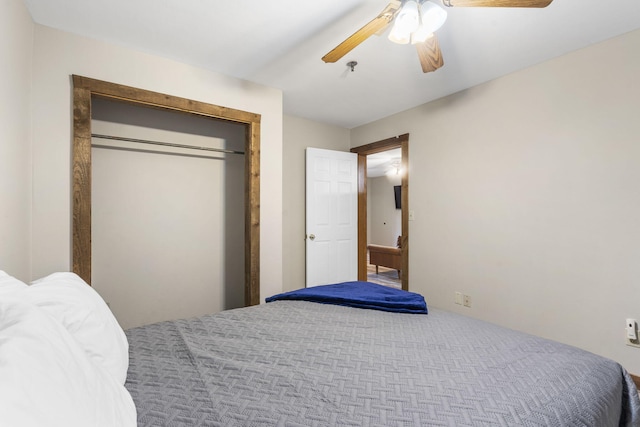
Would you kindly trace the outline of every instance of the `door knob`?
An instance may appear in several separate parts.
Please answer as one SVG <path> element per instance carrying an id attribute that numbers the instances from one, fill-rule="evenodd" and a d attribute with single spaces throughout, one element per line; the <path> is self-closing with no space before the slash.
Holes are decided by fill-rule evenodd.
<path id="1" fill-rule="evenodd" d="M 314 234 L 310 234 L 309 237 L 309 239 L 313 241 L 314 239 L 315 241 L 315 236 Z"/>

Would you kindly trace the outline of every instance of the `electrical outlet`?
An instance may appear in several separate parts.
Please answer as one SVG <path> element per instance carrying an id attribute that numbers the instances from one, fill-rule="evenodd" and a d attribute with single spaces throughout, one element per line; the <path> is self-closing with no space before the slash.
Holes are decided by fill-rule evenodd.
<path id="1" fill-rule="evenodd" d="M 471 307 L 471 297 L 468 295 L 463 295 L 463 305 L 466 307 Z"/>
<path id="2" fill-rule="evenodd" d="M 455 292 L 455 304 L 460 305 L 464 304 L 463 303 L 463 296 L 461 292 Z"/>
<path id="3" fill-rule="evenodd" d="M 626 340 L 626 345 L 638 348 L 640 348 L 640 340 L 636 339 L 634 340 L 627 337 Z"/>
<path id="4" fill-rule="evenodd" d="M 626 344 L 629 346 L 640 348 L 640 340 L 638 334 L 637 322 L 636 319 L 628 318 L 626 321 L 626 329 L 625 327 L 626 335 Z"/>

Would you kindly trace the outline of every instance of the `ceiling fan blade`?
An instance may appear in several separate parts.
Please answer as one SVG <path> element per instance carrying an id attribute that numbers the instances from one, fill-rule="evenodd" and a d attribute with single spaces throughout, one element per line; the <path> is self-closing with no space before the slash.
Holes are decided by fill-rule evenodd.
<path id="1" fill-rule="evenodd" d="M 444 61 L 442 55 L 436 35 L 435 34 L 424 42 L 417 43 L 415 44 L 420 62 L 424 73 L 435 71 L 444 65 Z"/>
<path id="2" fill-rule="evenodd" d="M 450 7 L 501 7 L 524 8 L 543 8 L 549 5 L 554 0 L 442 0 L 444 5 Z"/>
<path id="3" fill-rule="evenodd" d="M 331 63 L 335 62 L 341 58 L 372 35 L 380 31 L 388 26 L 394 18 L 400 7 L 401 2 L 394 0 L 386 6 L 384 10 L 380 14 L 349 37 L 324 56 L 321 60 Z"/>

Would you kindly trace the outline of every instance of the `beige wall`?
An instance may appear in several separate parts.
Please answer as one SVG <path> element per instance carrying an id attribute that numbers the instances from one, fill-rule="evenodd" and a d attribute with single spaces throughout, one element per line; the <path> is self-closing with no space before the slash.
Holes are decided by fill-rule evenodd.
<path id="1" fill-rule="evenodd" d="M 0 240 L 0 269 L 25 281 L 30 280 L 31 220 L 31 136 L 30 129 L 31 63 L 33 48 L 33 37 L 34 25 L 22 0 L 7 0 L 0 2 L 0 97 Z"/>
<path id="2" fill-rule="evenodd" d="M 71 112 L 71 91 L 70 74 L 76 74 L 261 114 L 261 298 L 282 290 L 282 93 L 278 90 L 231 78 L 180 63 L 52 29 L 36 24 L 33 70 L 33 190 L 34 194 L 33 223 L 33 275 L 38 276 L 70 268 L 71 180 L 70 168 Z"/>
<path id="3" fill-rule="evenodd" d="M 349 151 L 349 130 L 343 128 L 322 124 L 302 118 L 284 115 L 283 165 L 283 230 L 283 279 L 283 290 L 288 291 L 305 287 L 305 149 L 309 147 L 345 151 Z"/>
<path id="4" fill-rule="evenodd" d="M 394 185 L 401 185 L 401 177 L 395 175 L 390 177 L 386 176 L 372 178 L 368 179 L 367 184 L 368 220 L 367 228 L 368 232 L 368 243 L 396 247 L 398 236 L 402 234 L 401 211 L 395 208 Z"/>
<path id="5" fill-rule="evenodd" d="M 640 349 L 625 346 L 624 333 L 625 317 L 640 318 L 640 126 L 638 101 L 640 97 L 640 31 L 633 32 L 353 130 L 352 146 L 358 146 L 402 133 L 410 132 L 410 201 L 416 217 L 410 224 L 411 289 L 424 294 L 429 304 L 574 345 L 617 360 L 630 371 L 640 375 Z M 455 290 L 471 296 L 473 306 L 469 309 L 454 304 Z"/>

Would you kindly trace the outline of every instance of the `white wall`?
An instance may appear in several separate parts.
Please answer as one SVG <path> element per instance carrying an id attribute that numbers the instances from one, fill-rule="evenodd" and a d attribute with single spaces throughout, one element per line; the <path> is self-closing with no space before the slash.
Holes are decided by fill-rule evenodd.
<path id="1" fill-rule="evenodd" d="M 617 360 L 631 372 L 640 375 L 640 349 L 625 346 L 624 327 L 626 317 L 640 318 L 640 125 L 638 103 L 640 99 L 640 31 L 635 31 L 448 97 L 352 130 L 352 146 L 358 146 L 402 133 L 410 132 L 410 201 L 416 219 L 410 222 L 410 289 L 425 294 L 427 303 L 577 346 Z M 472 296 L 472 306 L 469 310 L 454 304 L 455 290 Z"/>
<path id="2" fill-rule="evenodd" d="M 339 151 L 349 151 L 349 130 L 296 117 L 285 115 L 284 120 L 283 174 L 284 178 L 283 183 L 283 252 L 284 290 L 287 291 L 301 288 L 305 286 L 305 156 L 305 149 L 309 147 L 327 149 Z"/>
<path id="3" fill-rule="evenodd" d="M 395 203 L 394 186 L 402 184 L 400 176 L 383 176 L 368 179 L 367 195 L 368 207 L 368 229 L 370 228 L 368 243 L 387 246 L 396 247 L 397 243 L 397 239 L 402 233 L 401 210 L 395 208 Z"/>
<path id="4" fill-rule="evenodd" d="M 31 65 L 34 25 L 22 0 L 5 0 L 0 3 L 0 100 L 0 177 L 0 254 L 0 269 L 25 281 L 29 281 L 31 274 L 30 258 L 31 242 L 31 135 L 30 131 Z"/>
<path id="5" fill-rule="evenodd" d="M 261 114 L 261 298 L 282 291 L 282 95 L 281 91 L 207 71 L 184 64 L 42 26 L 35 25 L 35 35 L 33 69 L 33 228 L 33 275 L 38 276 L 71 268 L 71 200 L 70 196 L 71 182 L 70 164 L 71 154 L 71 74 L 75 74 Z"/>

